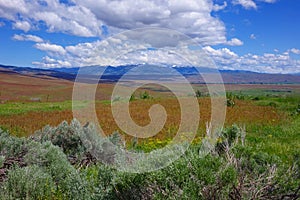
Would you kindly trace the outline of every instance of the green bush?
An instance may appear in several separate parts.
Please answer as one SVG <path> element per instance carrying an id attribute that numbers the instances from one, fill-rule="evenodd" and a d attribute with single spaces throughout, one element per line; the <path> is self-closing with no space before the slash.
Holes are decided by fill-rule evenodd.
<path id="1" fill-rule="evenodd" d="M 66 122 L 62 122 L 59 126 L 55 127 L 46 126 L 46 127 L 39 131 L 36 131 L 32 139 L 41 143 L 50 142 L 54 145 L 60 147 L 65 154 L 66 154 L 68 158 L 72 159 L 72 162 L 78 164 L 84 159 L 91 156 L 93 160 L 105 160 L 109 162 L 114 159 L 113 157 L 115 153 L 113 149 L 109 149 L 111 145 L 108 145 L 110 142 L 119 147 L 124 147 L 120 134 L 116 132 L 112 134 L 108 137 L 101 137 L 94 126 L 90 124 L 87 124 L 83 127 L 78 121 L 74 119 L 70 124 L 70 125 Z M 93 152 L 97 152 L 97 157 L 93 157 Z"/>
<path id="2" fill-rule="evenodd" d="M 300 104 L 298 104 L 296 109 L 294 113 L 295 115 L 299 115 L 300 113 Z"/>
<path id="3" fill-rule="evenodd" d="M 201 91 L 200 90 L 196 90 L 196 92 L 195 93 L 197 98 L 198 98 L 203 96 Z"/>
<path id="4" fill-rule="evenodd" d="M 226 97 L 227 97 L 226 103 L 227 107 L 233 107 L 235 105 L 234 98 L 235 100 L 235 95 L 234 94 L 230 92 L 231 93 L 226 93 Z"/>
<path id="5" fill-rule="evenodd" d="M 30 142 L 28 146 L 28 152 L 25 156 L 25 162 L 29 165 L 37 165 L 44 169 L 45 171 L 53 176 L 55 182 L 59 182 L 64 181 L 68 174 L 69 174 L 75 170 L 73 166 L 69 163 L 65 154 L 61 151 L 59 147 L 53 145 L 49 142 L 41 143 L 34 142 Z"/>
<path id="6" fill-rule="evenodd" d="M 57 185 L 59 190 L 62 192 L 64 198 L 77 199 L 85 199 L 87 194 L 86 191 L 86 184 L 84 179 L 82 179 L 76 170 L 69 162 L 66 156 L 59 147 L 53 145 L 49 142 L 42 143 L 32 142 L 28 146 L 28 152 L 25 156 L 25 160 L 28 165 L 37 165 L 46 172 L 51 175 L 51 176 Z"/>
<path id="7" fill-rule="evenodd" d="M 140 99 L 151 99 L 152 98 L 148 92 L 146 91 L 142 92 L 144 93 L 140 93 Z"/>
<path id="8" fill-rule="evenodd" d="M 39 131 L 36 131 L 33 137 L 34 140 L 37 141 L 41 142 L 41 143 L 49 141 L 54 145 L 61 147 L 64 153 L 68 155 L 74 155 L 79 156 L 83 154 L 85 152 L 85 148 L 81 140 L 81 135 L 85 133 L 83 133 L 83 129 L 79 122 L 77 120 L 73 120 L 70 125 L 65 121 L 60 124 L 59 126 L 55 127 L 46 126 L 46 127 Z"/>
<path id="9" fill-rule="evenodd" d="M 118 152 L 105 148 L 109 141 L 121 148 L 125 148 L 120 136 L 117 132 L 106 138 L 100 138 L 91 126 L 82 127 L 78 122 L 74 121 L 69 125 L 65 122 L 57 127 L 47 127 L 29 139 L 12 137 L 4 131 L 0 132 L 0 168 L 4 167 L 3 163 L 7 157 L 16 156 L 24 160 L 25 165 L 6 168 L 7 172 L 4 182 L 0 183 L 1 199 L 129 199 L 289 199 L 299 199 L 300 171 L 300 153 L 295 154 L 292 165 L 283 162 L 277 157 L 245 145 L 245 128 L 234 125 L 223 130 L 217 143 L 205 157 L 199 156 L 203 144 L 197 144 L 190 146 L 183 156 L 165 168 L 152 172 L 140 174 L 121 172 L 99 162 L 88 165 L 78 164 L 73 165 L 68 161 L 68 156 L 77 155 L 85 155 L 91 150 L 97 151 L 101 159 Z M 89 148 L 82 140 L 95 141 Z"/>
<path id="10" fill-rule="evenodd" d="M 56 189 L 56 185 L 52 179 L 51 175 L 44 171 L 43 169 L 36 165 L 32 165 L 27 167 L 21 168 L 16 168 L 9 171 L 7 180 L 4 184 L 1 190 L 1 199 L 53 199 Z"/>
<path id="11" fill-rule="evenodd" d="M 0 129 L 0 155 L 4 155 L 7 157 L 12 157 L 16 156 L 24 151 L 25 149 L 26 140 L 23 138 L 12 137 L 8 134 L 10 133 L 4 132 L 4 131 Z"/>
<path id="12" fill-rule="evenodd" d="M 5 158 L 4 156 L 0 156 L 0 168 L 2 168 L 4 164 Z"/>
<path id="13" fill-rule="evenodd" d="M 133 93 L 130 97 L 129 101 L 131 102 L 132 101 L 136 100 L 136 98 L 134 94 Z"/>

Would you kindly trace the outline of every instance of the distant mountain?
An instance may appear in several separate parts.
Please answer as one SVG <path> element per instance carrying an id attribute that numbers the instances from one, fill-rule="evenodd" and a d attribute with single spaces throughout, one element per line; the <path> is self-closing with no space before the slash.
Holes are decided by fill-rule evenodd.
<path id="1" fill-rule="evenodd" d="M 61 72 L 53 70 L 47 69 L 32 68 L 28 67 L 18 67 L 12 66 L 0 65 L 0 73 L 15 73 L 28 76 L 37 77 L 41 77 L 45 76 L 57 78 L 62 79 L 71 80 L 75 80 L 76 75 L 69 73 Z"/>
<path id="2" fill-rule="evenodd" d="M 129 65 L 113 67 L 114 66 L 88 66 L 84 67 L 44 69 L 0 65 L 0 73 L 7 73 L 5 74 L 14 73 L 36 77 L 50 77 L 74 81 L 79 70 L 84 76 L 84 81 L 92 80 L 94 81 L 99 79 L 99 75 L 102 74 L 101 81 L 106 82 L 113 82 L 117 81 L 125 74 L 131 74 L 131 79 L 140 79 L 149 78 L 158 79 L 156 78 L 164 79 L 168 79 L 172 78 L 176 81 L 176 77 L 179 73 L 186 77 L 190 82 L 197 83 L 204 83 L 203 79 L 195 67 L 174 67 L 170 66 L 164 67 L 151 67 L 151 65 L 139 65 L 141 67 L 136 67 L 137 65 Z M 237 70 L 220 70 L 220 74 L 223 76 L 224 83 L 243 84 L 289 84 L 300 84 L 300 74 L 271 74 Z M 201 68 L 200 73 L 213 73 L 217 70 L 206 68 Z M 143 73 L 139 72 L 140 68 Z M 170 68 L 175 69 L 175 71 L 170 69 Z"/>
<path id="3" fill-rule="evenodd" d="M 58 68 L 54 69 L 55 71 L 60 72 L 72 74 L 77 74 L 79 70 L 79 67 L 74 67 L 70 68 L 62 67 L 63 68 Z"/>
<path id="4" fill-rule="evenodd" d="M 222 76 L 225 83 L 234 83 L 255 84 L 264 84 L 268 83 L 275 84 L 291 84 L 300 83 L 300 76 L 295 74 L 273 74 L 261 73 L 246 71 L 237 70 L 233 71 L 227 70 L 223 70 L 225 71 L 221 71 Z"/>
<path id="5" fill-rule="evenodd" d="M 270 84 L 280 83 L 285 84 L 300 83 L 300 74 L 274 74 L 260 73 L 248 71 L 238 70 L 220 70 L 220 74 L 221 74 L 225 83 L 230 83 L 253 84 L 263 84 L 272 83 Z M 127 65 L 125 66 L 120 66 L 114 67 L 110 66 L 106 67 L 98 66 L 94 66 L 82 67 L 80 73 L 88 75 L 96 75 L 103 74 L 102 78 L 109 80 L 116 80 L 125 74 L 130 70 L 132 75 L 139 75 L 142 73 L 135 73 L 134 69 L 137 65 Z M 196 69 L 195 67 L 172 67 L 174 69 L 181 74 L 187 78 L 192 82 L 204 82 L 203 78 L 198 74 L 200 69 L 200 73 L 212 73 L 217 71 L 215 69 L 205 68 Z M 151 74 L 155 75 L 153 78 L 170 76 L 175 75 L 175 72 L 165 67 L 161 67 L 161 69 L 155 67 L 154 70 L 149 65 L 145 65 L 143 69 L 145 74 Z M 75 68 L 59 68 L 53 69 L 62 72 L 74 74 L 78 73 L 79 67 Z"/>
<path id="6" fill-rule="evenodd" d="M 161 70 L 171 68 L 175 69 L 178 72 L 183 75 L 197 75 L 199 72 L 193 67 L 177 67 L 167 66 L 167 68 L 165 66 L 163 67 L 158 67 L 152 68 L 151 65 L 127 65 L 123 66 L 115 66 L 117 67 L 109 66 L 106 67 L 102 66 L 91 66 L 81 67 L 81 69 L 80 73 L 90 75 L 99 75 L 97 74 L 112 75 L 121 76 L 128 72 L 130 70 L 132 70 L 132 74 L 134 74 L 134 68 L 138 66 L 143 66 L 144 73 L 149 74 L 151 73 L 156 74 L 161 74 Z M 65 68 L 57 68 L 53 69 L 53 70 L 66 73 L 77 74 L 80 68 L 78 67 L 71 68 L 67 68 L 63 67 Z M 201 68 L 201 72 L 212 72 L 217 70 L 206 68 Z M 137 72 L 136 72 L 136 74 L 142 74 Z"/>

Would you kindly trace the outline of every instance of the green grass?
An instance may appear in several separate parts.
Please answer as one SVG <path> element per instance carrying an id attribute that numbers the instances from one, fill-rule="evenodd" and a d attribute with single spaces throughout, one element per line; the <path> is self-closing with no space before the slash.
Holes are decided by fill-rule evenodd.
<path id="1" fill-rule="evenodd" d="M 278 111 L 286 114 L 286 118 L 276 124 L 265 124 L 253 123 L 250 121 L 245 124 L 247 131 L 246 142 L 252 147 L 258 151 L 269 153 L 267 154 L 278 156 L 283 161 L 289 163 L 293 162 L 294 156 L 295 155 L 300 153 L 300 113 L 296 112 L 300 103 L 300 94 L 288 94 L 290 95 L 283 94 L 279 95 L 275 94 L 271 95 L 270 94 L 266 95 L 260 90 L 260 92 L 256 91 L 256 100 L 253 100 L 254 96 L 248 96 L 244 94 L 239 93 L 239 95 L 244 95 L 246 101 L 247 100 L 252 99 L 255 104 L 262 106 L 271 106 L 275 107 Z M 161 141 L 151 140 L 148 142 L 140 143 L 134 148 L 137 150 L 141 150 L 147 152 L 151 151 L 154 149 L 158 149 L 166 145 L 168 141 Z M 238 95 L 237 93 L 233 93 L 233 95 Z"/>
<path id="2" fill-rule="evenodd" d="M 72 105 L 72 102 L 70 101 L 66 102 L 58 102 L 48 103 L 50 102 L 44 103 L 33 102 L 27 103 L 21 103 L 17 102 L 11 103 L 1 104 L 0 107 L 0 115 L 10 115 L 23 114 L 32 111 L 51 111 L 62 110 L 71 109 Z"/>
<path id="3" fill-rule="evenodd" d="M 295 117 L 285 124 L 279 125 L 253 125 L 247 126 L 247 141 L 249 145 L 260 151 L 279 156 L 282 160 L 287 162 L 291 162 L 294 154 L 300 153 L 299 148 L 300 150 L 300 116 Z"/>
<path id="4" fill-rule="evenodd" d="M 300 103 L 300 95 L 289 95 L 287 96 L 270 97 L 264 96 L 258 97 L 258 100 L 256 100 L 256 104 L 258 105 L 265 106 L 271 106 L 276 107 L 281 110 L 284 111 L 291 112 L 295 111 Z"/>
<path id="5" fill-rule="evenodd" d="M 250 89 L 252 90 L 237 91 L 233 91 L 228 93 L 227 95 L 229 95 L 233 96 L 238 99 L 252 100 L 254 101 L 256 105 L 263 106 L 270 106 L 275 107 L 282 111 L 287 112 L 290 114 L 296 111 L 297 108 L 300 103 L 300 93 L 297 91 L 285 90 L 255 89 Z"/>
<path id="6" fill-rule="evenodd" d="M 0 116 L 18 115 L 30 112 L 49 112 L 54 111 L 71 110 L 72 108 L 72 101 L 66 101 L 62 102 L 11 102 L 3 104 L 0 104 Z M 88 102 L 80 102 L 75 105 L 79 108 L 82 108 L 86 106 Z"/>
<path id="7" fill-rule="evenodd" d="M 249 89 L 241 91 L 229 91 L 232 92 L 234 94 L 241 94 L 252 97 L 261 96 L 278 96 L 276 97 L 285 96 L 289 96 L 300 95 L 300 90 L 292 89 L 270 89 L 256 88 L 254 89 Z"/>
<path id="8" fill-rule="evenodd" d="M 247 141 L 251 147 L 255 148 L 258 151 L 266 152 L 267 153 L 278 156 L 285 162 L 292 162 L 295 154 L 299 153 L 300 145 L 300 114 L 298 110 L 300 103 L 300 94 L 295 91 L 277 90 L 253 89 L 240 92 L 231 92 L 236 98 L 240 98 L 248 100 L 252 100 L 256 105 L 263 106 L 270 106 L 275 107 L 278 111 L 286 114 L 286 118 L 282 120 L 282 121 L 275 125 L 269 125 L 251 124 L 251 122 L 246 124 L 247 130 Z"/>

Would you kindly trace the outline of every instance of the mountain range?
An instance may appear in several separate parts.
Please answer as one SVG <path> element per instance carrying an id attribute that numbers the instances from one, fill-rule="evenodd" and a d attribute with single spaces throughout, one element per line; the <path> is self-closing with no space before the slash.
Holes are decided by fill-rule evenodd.
<path id="1" fill-rule="evenodd" d="M 101 80 L 105 82 L 112 82 L 117 81 L 125 74 L 129 72 L 134 79 L 144 78 L 143 76 L 151 77 L 151 75 L 156 75 L 152 78 L 161 78 L 174 77 L 175 79 L 178 73 L 186 77 L 190 82 L 197 83 L 202 83 L 203 79 L 199 76 L 199 72 L 193 67 L 173 67 L 169 66 L 165 67 L 152 67 L 151 65 L 147 65 L 136 67 L 139 65 L 128 65 L 115 67 L 111 66 L 104 67 L 102 66 L 93 66 L 66 68 L 41 69 L 37 68 L 23 67 L 0 65 L 0 73 L 12 74 L 12 73 L 26 76 L 48 78 L 52 78 L 63 79 L 71 81 L 75 80 L 79 70 L 82 75 L 86 76 L 86 79 L 98 79 L 100 74 L 102 73 Z M 245 84 L 300 84 L 300 74 L 274 74 L 260 73 L 248 71 L 236 70 L 220 70 L 224 83 Z M 200 73 L 212 73 L 216 71 L 208 68 L 201 68 Z M 137 69 L 142 69 L 144 73 L 142 73 Z"/>

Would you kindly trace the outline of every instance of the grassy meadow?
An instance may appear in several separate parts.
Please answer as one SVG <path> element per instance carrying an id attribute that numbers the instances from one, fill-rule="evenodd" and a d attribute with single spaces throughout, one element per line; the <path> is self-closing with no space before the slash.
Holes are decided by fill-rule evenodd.
<path id="1" fill-rule="evenodd" d="M 300 161 L 300 85 L 225 85 L 227 92 L 227 111 L 224 129 L 216 145 L 210 154 L 201 159 L 199 153 L 203 140 L 206 136 L 206 122 L 210 121 L 210 109 L 211 105 L 205 85 L 194 85 L 194 89 L 199 93 L 198 101 L 200 109 L 200 122 L 196 136 L 187 152 L 179 159 L 166 168 L 153 172 L 138 174 L 121 172 L 102 164 L 83 147 L 78 136 L 85 128 L 73 121 L 71 94 L 71 85 L 66 83 L 60 87 L 51 83 L 47 90 L 41 88 L 36 94 L 25 90 L 22 96 L 16 96 L 18 88 L 12 88 L 1 93 L 0 116 L 0 183 L 1 198 L 9 199 L 166 199 L 299 199 L 300 175 L 299 177 Z M 104 84 L 99 86 L 96 96 L 96 110 L 99 123 L 109 139 L 117 138 L 125 144 L 124 148 L 138 152 L 151 152 L 161 148 L 168 144 L 177 133 L 181 113 L 178 101 L 171 92 L 149 85 L 136 91 L 130 102 L 130 113 L 134 121 L 141 126 L 147 125 L 150 121 L 148 114 L 149 108 L 155 104 L 161 104 L 166 110 L 168 118 L 162 131 L 153 137 L 145 139 L 139 139 L 131 137 L 119 129 L 112 116 L 109 98 L 113 88 L 114 84 Z M 246 138 L 242 136 L 242 131 L 246 131 Z M 82 102 L 82 107 L 88 106 L 86 102 Z M 39 101 L 32 101 L 36 97 L 40 97 Z"/>

